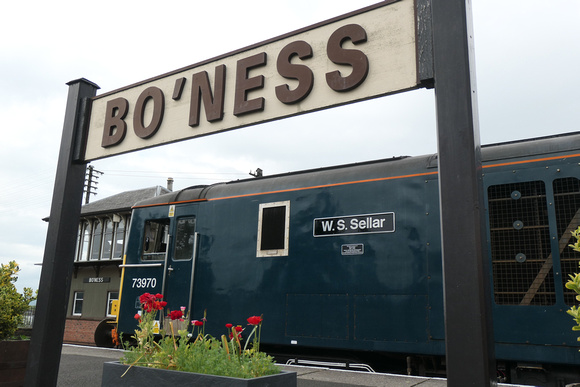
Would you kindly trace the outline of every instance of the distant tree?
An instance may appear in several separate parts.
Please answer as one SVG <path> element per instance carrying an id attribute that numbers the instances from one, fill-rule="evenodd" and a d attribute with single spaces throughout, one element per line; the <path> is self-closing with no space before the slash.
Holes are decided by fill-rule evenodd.
<path id="1" fill-rule="evenodd" d="M 21 270 L 15 261 L 12 261 L 7 264 L 1 264 L 0 269 L 0 340 L 5 340 L 11 338 L 14 334 L 16 330 L 31 302 L 36 299 L 31 288 L 24 288 L 22 295 L 18 292 L 14 283 L 16 282 L 18 272 Z"/>

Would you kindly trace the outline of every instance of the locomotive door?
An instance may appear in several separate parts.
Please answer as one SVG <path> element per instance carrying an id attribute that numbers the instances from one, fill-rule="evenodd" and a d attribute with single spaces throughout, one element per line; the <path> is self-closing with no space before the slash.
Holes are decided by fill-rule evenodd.
<path id="1" fill-rule="evenodd" d="M 167 255 L 163 280 L 163 291 L 164 298 L 168 303 L 167 308 L 171 310 L 178 310 L 184 306 L 186 310 L 185 315 L 191 310 L 193 293 L 192 295 L 198 242 L 198 235 L 196 231 L 196 222 L 197 206 L 190 205 L 183 208 L 172 208 L 173 214 L 173 219 L 170 234 L 170 250 Z"/>

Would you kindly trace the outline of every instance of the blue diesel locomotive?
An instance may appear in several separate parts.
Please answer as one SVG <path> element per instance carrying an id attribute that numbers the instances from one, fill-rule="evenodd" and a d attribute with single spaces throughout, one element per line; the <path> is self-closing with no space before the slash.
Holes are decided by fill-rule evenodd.
<path id="1" fill-rule="evenodd" d="M 444 370 L 444 325 L 437 155 L 387 159 L 188 188 L 136 204 L 133 210 L 123 269 L 118 332 L 133 332 L 139 296 L 144 293 L 162 293 L 171 310 L 184 306 L 199 320 L 207 309 L 206 332 L 219 336 L 228 322 L 244 322 L 249 315 L 263 315 L 262 343 L 273 351 L 304 355 L 319 353 L 374 359 L 403 359 L 403 372 L 430 374 Z M 570 232 L 580 225 L 580 133 L 562 135 L 484 146 L 482 150 L 489 258 L 491 268 L 494 332 L 499 370 L 512 382 L 523 382 L 534 377 L 555 385 L 571 375 L 579 376 L 580 350 L 567 309 L 576 302 L 575 295 L 564 286 L 570 274 L 579 270 L 580 255 L 569 248 Z"/>

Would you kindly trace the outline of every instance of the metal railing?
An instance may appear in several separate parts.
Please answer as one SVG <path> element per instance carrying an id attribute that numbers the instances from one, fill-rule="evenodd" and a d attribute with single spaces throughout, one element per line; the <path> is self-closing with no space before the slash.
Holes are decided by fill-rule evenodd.
<path id="1" fill-rule="evenodd" d="M 18 324 L 18 328 L 23 329 L 31 329 L 33 326 L 35 311 L 36 306 L 30 306 L 26 312 L 24 313 L 23 318 L 19 325 Z"/>

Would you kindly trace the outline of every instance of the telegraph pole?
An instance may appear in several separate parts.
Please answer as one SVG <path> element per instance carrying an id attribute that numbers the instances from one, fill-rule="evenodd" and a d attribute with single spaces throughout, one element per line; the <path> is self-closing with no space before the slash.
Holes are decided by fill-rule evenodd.
<path id="1" fill-rule="evenodd" d="M 90 199 L 90 194 L 96 195 L 97 186 L 99 177 L 104 173 L 95 169 L 92 165 L 89 165 L 86 174 L 84 191 L 85 195 L 85 200 L 84 204 L 88 204 Z"/>

